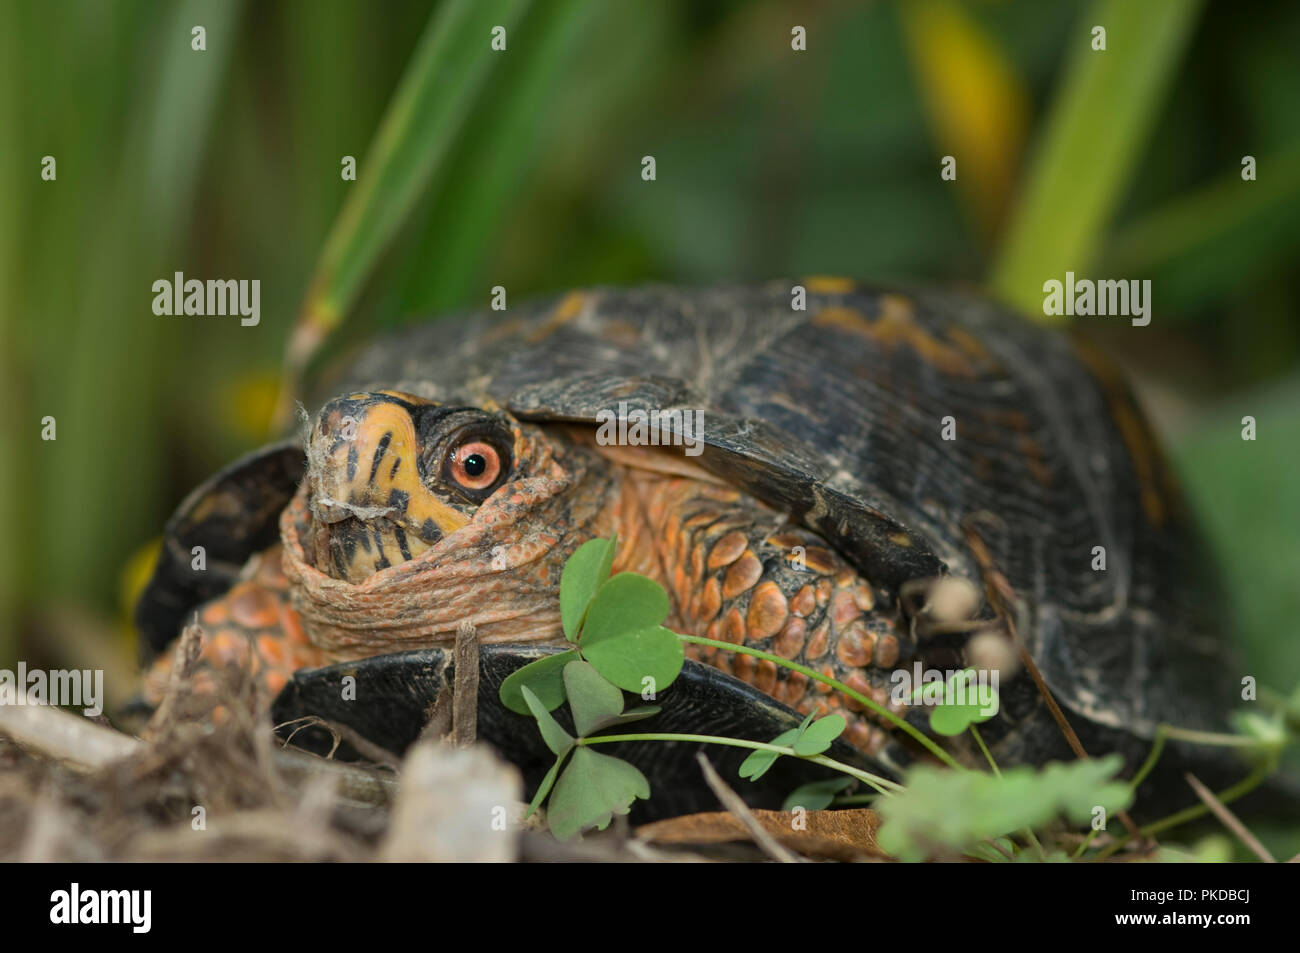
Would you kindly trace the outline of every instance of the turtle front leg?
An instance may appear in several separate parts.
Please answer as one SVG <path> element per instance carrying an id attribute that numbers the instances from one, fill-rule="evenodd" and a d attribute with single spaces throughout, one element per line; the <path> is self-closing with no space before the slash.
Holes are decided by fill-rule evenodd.
<path id="1" fill-rule="evenodd" d="M 331 661 L 305 636 L 298 614 L 289 602 L 289 585 L 280 565 L 281 548 L 278 544 L 251 558 L 242 579 L 228 591 L 198 608 L 196 620 L 201 632 L 202 644 L 193 679 L 194 690 L 203 694 L 215 690 L 214 674 L 235 666 L 254 679 L 256 692 L 268 700 L 275 697 L 298 668 L 323 666 Z M 148 704 L 156 708 L 166 694 L 178 645 L 175 641 L 146 672 L 143 697 Z"/>
<path id="2" fill-rule="evenodd" d="M 680 631 L 772 652 L 836 679 L 898 713 L 905 706 L 890 699 L 890 673 L 910 651 L 905 628 L 888 593 L 867 580 L 813 532 L 791 525 L 785 515 L 734 489 L 690 478 L 632 475 L 641 503 L 640 512 L 674 606 L 674 622 Z M 878 752 L 888 740 L 887 730 L 859 702 L 774 662 L 707 646 L 688 646 L 688 655 L 730 673 L 803 713 L 848 709 L 847 739 L 869 755 Z"/>

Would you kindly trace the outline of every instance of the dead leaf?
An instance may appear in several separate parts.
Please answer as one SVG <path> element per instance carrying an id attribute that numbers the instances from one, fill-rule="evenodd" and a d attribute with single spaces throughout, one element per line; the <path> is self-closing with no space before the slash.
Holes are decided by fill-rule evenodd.
<path id="1" fill-rule="evenodd" d="M 875 835 L 879 822 L 878 816 L 870 809 L 799 811 L 752 810 L 753 818 L 784 847 L 809 857 L 845 861 L 889 859 L 877 845 Z M 637 837 L 646 842 L 661 845 L 700 845 L 753 840 L 743 823 L 728 812 L 709 812 L 681 816 L 640 826 L 636 831 Z M 796 828 L 796 821 L 803 829 Z"/>

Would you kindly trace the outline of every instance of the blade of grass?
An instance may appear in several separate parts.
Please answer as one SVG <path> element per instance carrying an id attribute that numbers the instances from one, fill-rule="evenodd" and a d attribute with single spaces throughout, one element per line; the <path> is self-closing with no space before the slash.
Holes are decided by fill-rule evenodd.
<path id="1" fill-rule="evenodd" d="M 481 278 L 489 246 L 526 176 L 535 168 L 536 145 L 541 136 L 553 137 L 554 99 L 561 80 L 575 81 L 578 77 L 565 73 L 576 62 L 573 53 L 601 10 L 579 0 L 558 0 L 532 9 L 521 26 L 528 39 L 493 78 L 487 98 L 495 108 L 477 114 L 469 124 L 432 203 L 434 221 L 457 223 L 454 231 L 439 227 L 427 229 L 407 263 L 403 307 L 431 311 L 463 305 L 476 281 Z"/>
<path id="2" fill-rule="evenodd" d="M 1239 169 L 1235 169 L 1211 185 L 1193 193 L 1182 195 L 1124 228 L 1112 242 L 1107 258 L 1125 262 L 1126 266 L 1149 270 L 1229 231 L 1249 227 L 1253 219 L 1278 204 L 1292 201 L 1300 192 L 1300 146 L 1286 153 L 1262 160 L 1258 165 L 1269 173 L 1256 182 L 1242 182 Z"/>
<path id="3" fill-rule="evenodd" d="M 0 454 L 7 464 L 0 468 L 0 524 L 7 528 L 0 536 L 0 618 L 7 621 L 0 629 L 0 667 L 11 668 L 17 657 L 17 626 L 8 622 L 17 619 L 20 595 L 24 590 L 22 571 L 28 526 L 24 525 L 23 504 L 30 479 L 23 476 L 30 468 L 13 465 L 23 459 L 21 429 L 32 421 L 21 395 L 21 384 L 17 371 L 18 345 L 6 315 L 17 317 L 21 312 L 22 205 L 16 184 L 21 174 L 19 167 L 19 149 L 0 149 L 0 233 Z M 11 4 L 0 4 L 0 138 L 7 142 L 21 143 L 19 99 L 23 87 L 19 65 L 17 9 Z M 32 431 L 28 429 L 24 435 L 30 441 Z"/>
<path id="4" fill-rule="evenodd" d="M 521 42 L 513 30 L 532 0 L 506 0 L 496 5 L 467 0 L 451 0 L 434 11 L 367 153 L 359 165 L 356 185 L 330 232 L 288 344 L 277 421 L 287 424 L 303 371 L 318 348 L 354 303 L 380 256 L 422 196 L 436 172 L 440 171 L 482 93 L 497 56 L 511 55 L 490 50 L 491 29 L 499 24 L 507 29 L 507 41 Z M 456 222 L 446 222 L 445 227 L 455 229 Z"/>
<path id="5" fill-rule="evenodd" d="M 1080 272 L 1089 268 L 1103 232 L 1133 173 L 1163 94 L 1172 80 L 1201 8 L 1201 0 L 1169 0 L 1159 3 L 1133 3 L 1122 0 L 1096 0 L 1070 34 L 1075 51 L 1031 167 L 1029 177 L 991 278 L 993 292 L 1043 322 L 1060 319 L 1042 315 L 1042 285 L 1047 278 L 1062 278 L 1066 270 Z M 1091 50 L 1091 31 L 1094 24 L 1106 27 L 1107 50 Z"/>
<path id="6" fill-rule="evenodd" d="M 68 356 L 66 379 L 60 382 L 59 402 L 70 420 L 59 420 L 60 457 L 44 486 L 43 537 L 52 541 L 78 539 L 77 547 L 57 545 L 46 556 L 47 570 L 57 578 L 92 581 L 112 591 L 115 575 L 135 541 L 122 540 L 113 521 L 85 521 L 85 512 L 112 511 L 137 517 L 145 509 L 150 481 L 141 462 L 156 438 L 154 414 L 139 409 L 158 407 L 166 375 L 156 359 L 162 340 L 150 323 L 160 321 L 148 311 L 152 280 L 168 272 L 192 206 L 212 122 L 233 61 L 243 3 L 213 5 L 203 0 L 187 0 L 156 24 L 149 38 L 157 72 L 138 81 L 148 90 L 146 104 L 125 131 L 112 190 L 97 210 L 103 221 L 117 224 L 92 235 L 66 235 L 61 248 L 86 247 L 77 264 L 80 285 L 72 319 L 78 346 Z M 202 55 L 190 50 L 189 31 L 196 22 L 206 25 L 209 47 Z M 68 266 L 59 256 L 49 265 L 58 273 Z M 151 211 L 146 220 L 131 212 L 143 206 Z M 79 506 L 59 505 L 75 498 Z M 97 474 L 89 486 L 84 475 Z M 73 228 L 84 228 L 84 215 Z"/>
<path id="7" fill-rule="evenodd" d="M 44 4 L 18 5 L 15 22 L 0 24 L 4 36 L 23 39 L 0 57 L 10 76 L 4 86 L 6 135 L 15 118 L 18 171 L 3 184 L 16 190 L 18 204 L 0 211 L 0 233 L 23 236 L 18 249 L 2 257 L 22 280 L 0 291 L 3 345 L 18 367 L 2 374 L 16 393 L 14 445 L 2 447 L 7 459 L 23 460 L 1 495 L 15 507 L 3 513 L 7 539 L 24 543 L 18 552 L 0 552 L 0 572 L 17 591 L 0 594 L 6 620 L 21 620 L 33 606 L 93 601 L 112 602 L 118 568 L 136 541 L 123 531 L 150 505 L 157 460 L 157 411 L 167 367 L 156 359 L 160 320 L 149 313 L 150 282 L 160 274 L 158 252 L 173 249 L 185 210 L 191 208 L 206 133 L 230 58 L 231 38 L 243 4 L 188 1 L 161 15 L 131 4 L 108 13 L 93 3 L 72 4 L 63 16 L 87 29 L 64 31 Z M 209 30 L 209 50 L 199 53 L 190 48 L 190 29 L 198 22 Z M 57 180 L 41 181 L 37 162 L 46 151 L 57 158 Z M 57 440 L 42 442 L 40 421 L 47 414 L 57 420 Z M 12 639 L 21 623 L 13 621 L 0 641 Z"/>

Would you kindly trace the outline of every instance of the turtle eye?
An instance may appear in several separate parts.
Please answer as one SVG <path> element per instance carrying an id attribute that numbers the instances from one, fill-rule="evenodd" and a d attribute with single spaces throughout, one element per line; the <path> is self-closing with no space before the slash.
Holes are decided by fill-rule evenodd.
<path id="1" fill-rule="evenodd" d="M 452 449 L 447 459 L 446 472 L 451 481 L 460 488 L 478 494 L 493 487 L 498 482 L 506 467 L 502 453 L 489 442 L 471 439 L 458 444 Z"/>

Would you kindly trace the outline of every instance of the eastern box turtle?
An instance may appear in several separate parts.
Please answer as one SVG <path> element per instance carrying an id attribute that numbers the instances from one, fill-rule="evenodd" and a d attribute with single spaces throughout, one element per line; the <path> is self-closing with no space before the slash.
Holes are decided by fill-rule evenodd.
<path id="1" fill-rule="evenodd" d="M 422 707 L 396 697 L 424 691 L 393 671 L 433 665 L 465 620 L 477 627 L 489 683 L 561 637 L 558 589 L 563 562 L 584 540 L 619 533 L 616 571 L 636 570 L 661 582 L 672 598 L 670 628 L 761 648 L 816 668 L 899 710 L 894 671 L 955 670 L 971 662 L 971 632 L 1010 621 L 1089 753 L 1120 751 L 1134 769 L 1160 722 L 1219 729 L 1238 678 L 1225 655 L 1210 573 L 1149 430 L 1117 374 L 1061 333 L 1030 324 L 982 300 L 947 293 L 882 289 L 840 279 L 806 279 L 803 310 L 791 283 L 755 287 L 595 289 L 519 309 L 426 323 L 379 340 L 348 365 L 299 441 L 272 446 L 230 466 L 190 495 L 169 524 L 160 562 L 137 613 L 151 648 L 162 651 L 197 612 L 208 663 L 251 665 L 269 690 L 305 704 L 317 675 L 294 671 L 332 665 L 369 674 L 391 703 L 359 716 L 397 746 L 415 736 Z M 680 692 L 700 732 L 722 721 L 743 732 L 745 714 L 844 710 L 857 756 L 888 774 L 916 756 L 902 738 L 817 682 L 753 657 L 704 649 L 687 653 L 751 687 L 692 666 Z M 1024 669 L 1001 680 L 1001 711 L 983 733 L 1002 764 L 1072 757 L 1038 689 Z M 926 595 L 945 576 L 974 582 L 956 620 L 931 614 Z M 506 748 L 534 732 L 526 718 L 498 709 L 486 731 Z M 424 649 L 367 667 L 356 660 Z M 164 660 L 151 675 L 155 695 L 167 670 Z M 205 548 L 206 568 L 194 570 L 194 546 Z"/>

